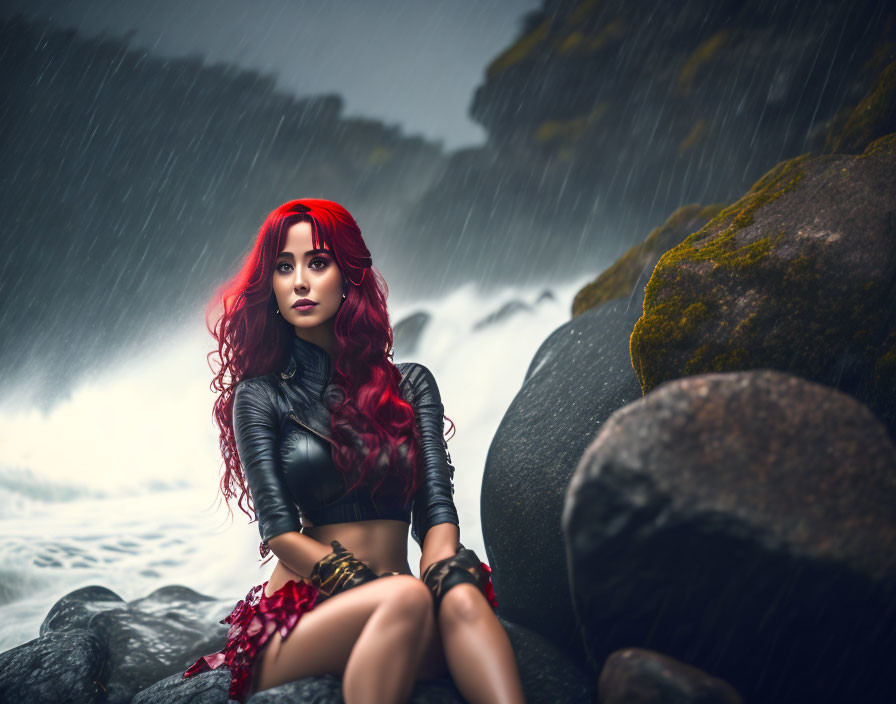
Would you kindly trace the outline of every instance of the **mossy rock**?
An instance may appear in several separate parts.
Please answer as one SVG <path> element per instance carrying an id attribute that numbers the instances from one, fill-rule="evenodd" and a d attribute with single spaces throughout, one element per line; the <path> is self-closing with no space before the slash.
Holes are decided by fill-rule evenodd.
<path id="1" fill-rule="evenodd" d="M 892 401 L 896 387 L 896 207 L 896 135 L 889 135 L 870 144 L 862 156 L 830 155 L 813 158 L 808 154 L 780 163 L 759 180 L 746 195 L 660 258 L 646 287 L 642 317 L 636 323 L 629 343 L 632 361 L 644 394 L 666 380 L 699 373 L 769 368 L 790 372 L 846 391 L 868 404 L 894 432 L 896 416 Z"/>
<path id="2" fill-rule="evenodd" d="M 896 61 L 893 61 L 882 70 L 873 88 L 847 116 L 844 124 L 836 132 L 829 135 L 825 145 L 825 152 L 848 153 L 861 153 L 871 141 L 896 130 Z"/>
<path id="3" fill-rule="evenodd" d="M 690 204 L 678 208 L 663 225 L 653 230 L 643 242 L 633 247 L 592 282 L 583 287 L 575 296 L 572 307 L 572 318 L 588 310 L 597 307 L 611 300 L 632 296 L 640 281 L 646 282 L 655 264 L 662 254 L 679 243 L 688 235 L 699 229 L 719 213 L 725 204 L 704 205 Z M 642 291 L 637 291 L 639 305 Z"/>

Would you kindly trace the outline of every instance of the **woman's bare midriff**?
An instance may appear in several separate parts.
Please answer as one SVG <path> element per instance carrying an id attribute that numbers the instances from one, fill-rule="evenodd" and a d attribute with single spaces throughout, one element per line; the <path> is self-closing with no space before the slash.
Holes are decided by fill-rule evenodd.
<path id="1" fill-rule="evenodd" d="M 327 546 L 335 539 L 378 574 L 385 572 L 398 572 L 402 574 L 412 574 L 407 559 L 407 540 L 409 524 L 399 520 L 381 519 L 314 526 L 307 519 L 303 519 L 303 534 Z M 301 581 L 309 581 L 304 577 L 294 572 L 278 560 L 264 591 L 266 596 L 270 596 L 290 580 Z"/>

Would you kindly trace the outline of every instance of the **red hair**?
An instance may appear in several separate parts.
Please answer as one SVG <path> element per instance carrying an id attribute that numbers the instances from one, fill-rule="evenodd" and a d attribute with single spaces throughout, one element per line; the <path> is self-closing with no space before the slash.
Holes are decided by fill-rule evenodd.
<path id="1" fill-rule="evenodd" d="M 346 297 L 335 317 L 336 362 L 327 402 L 330 410 L 334 462 L 352 488 L 363 482 L 372 485 L 371 494 L 400 492 L 407 504 L 420 483 L 417 468 L 419 441 L 413 408 L 399 395 L 400 372 L 390 360 L 393 338 L 386 306 L 388 287 L 373 263 L 358 226 L 347 210 L 333 201 L 318 199 L 303 199 L 286 202 L 268 215 L 238 273 L 217 291 L 206 311 L 206 323 L 217 344 L 219 366 L 210 387 L 219 394 L 212 411 L 219 429 L 224 468 L 220 488 L 230 511 L 229 499 L 238 495 L 237 506 L 254 519 L 242 504 L 248 493 L 236 446 L 232 423 L 233 390 L 241 380 L 281 370 L 288 362 L 296 330 L 277 313 L 272 281 L 276 256 L 284 246 L 288 230 L 299 221 L 311 222 L 313 247 L 330 248 L 346 283 Z M 208 323 L 224 306 L 213 326 Z"/>

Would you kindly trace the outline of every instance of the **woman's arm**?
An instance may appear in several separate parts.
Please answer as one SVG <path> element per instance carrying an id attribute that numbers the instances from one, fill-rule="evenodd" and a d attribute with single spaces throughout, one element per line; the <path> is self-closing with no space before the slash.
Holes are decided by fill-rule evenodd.
<path id="1" fill-rule="evenodd" d="M 238 384 L 234 392 L 233 415 L 233 429 L 240 460 L 255 510 L 261 539 L 289 569 L 303 576 L 310 575 L 312 566 L 330 551 L 330 547 L 300 533 L 301 523 L 297 508 L 285 490 L 277 467 L 278 419 L 274 404 L 261 382 L 247 380 Z"/>
<path id="2" fill-rule="evenodd" d="M 309 579 L 315 564 L 332 552 L 332 548 L 308 536 L 298 532 L 290 531 L 269 539 L 268 544 L 271 550 L 284 565 L 293 572 Z"/>
<path id="3" fill-rule="evenodd" d="M 428 530 L 424 539 L 422 553 L 420 561 L 420 573 L 421 577 L 428 566 L 434 562 L 456 554 L 459 542 L 459 526 L 452 523 L 442 523 L 432 527 Z"/>
<path id="4" fill-rule="evenodd" d="M 421 483 L 415 495 L 412 510 L 412 535 L 421 547 L 420 575 L 433 562 L 456 554 L 459 543 L 459 520 L 453 500 L 454 487 L 453 482 L 454 468 L 451 464 L 444 435 L 444 411 L 438 386 L 432 373 L 422 364 L 412 363 L 406 374 L 406 382 L 409 388 L 408 399 L 413 407 L 420 440 Z"/>

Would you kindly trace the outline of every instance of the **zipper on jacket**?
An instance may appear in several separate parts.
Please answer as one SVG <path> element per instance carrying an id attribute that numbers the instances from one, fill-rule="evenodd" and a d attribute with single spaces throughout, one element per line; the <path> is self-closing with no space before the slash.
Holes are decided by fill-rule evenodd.
<path id="1" fill-rule="evenodd" d="M 334 441 L 330 438 L 315 430 L 309 426 L 298 419 L 291 410 L 288 415 L 292 420 L 300 426 L 315 434 L 323 439 L 328 442 L 335 445 Z"/>

